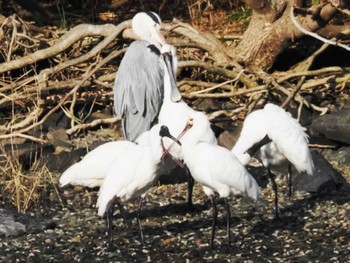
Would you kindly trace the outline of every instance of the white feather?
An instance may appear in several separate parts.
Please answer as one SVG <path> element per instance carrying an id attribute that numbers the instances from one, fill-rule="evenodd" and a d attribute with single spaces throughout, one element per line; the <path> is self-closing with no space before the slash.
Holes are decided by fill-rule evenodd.
<path id="1" fill-rule="evenodd" d="M 292 163 L 299 172 L 306 172 L 310 175 L 313 174 L 314 166 L 309 148 L 308 147 L 308 137 L 305 132 L 306 128 L 302 127 L 298 121 L 292 117 L 290 113 L 288 113 L 281 108 L 275 105 L 271 104 L 267 104 L 264 108 L 264 110 L 266 121 L 265 120 L 267 133 L 269 137 L 276 145 L 278 149 L 285 157 L 290 163 Z"/>
<path id="2" fill-rule="evenodd" d="M 109 142 L 99 146 L 93 150 L 88 153 L 81 161 L 71 166 L 64 172 L 60 178 L 59 182 L 61 187 L 62 187 L 68 184 L 86 186 L 91 188 L 100 186 L 107 174 L 107 172 L 114 159 L 123 154 L 131 148 L 134 144 L 128 141 L 118 141 L 116 142 Z"/>
<path id="3" fill-rule="evenodd" d="M 271 167 L 284 164 L 287 160 L 294 165 L 299 172 L 306 172 L 311 175 L 314 169 L 314 165 L 312 159 L 308 146 L 308 138 L 305 132 L 306 129 L 299 124 L 297 120 L 292 117 L 290 113 L 285 112 L 282 108 L 272 104 L 266 104 L 264 108 L 256 111 L 249 114 L 244 122 L 240 137 L 231 151 L 245 164 L 249 161 L 246 152 L 249 148 L 262 139 L 266 134 L 272 141 L 272 142 L 262 147 L 258 152 L 258 156 L 266 167 Z"/>
<path id="4" fill-rule="evenodd" d="M 159 131 L 160 125 L 155 125 L 150 131 L 150 137 L 148 146 L 145 139 L 143 145 L 134 144 L 129 150 L 114 160 L 108 171 L 107 175 L 100 189 L 97 202 L 98 212 L 99 216 L 103 216 L 108 208 L 109 202 L 115 197 L 120 198 L 121 201 L 128 201 L 144 194 L 152 187 L 158 178 L 157 169 L 162 155 L 161 138 L 159 135 Z"/>
<path id="5" fill-rule="evenodd" d="M 203 113 L 198 112 L 192 115 L 193 121 L 193 126 L 186 134 L 182 143 L 183 152 L 184 156 L 184 160 L 190 170 L 193 177 L 196 181 L 203 185 L 203 189 L 207 195 L 213 195 L 216 191 L 221 197 L 225 198 L 232 194 L 246 195 L 256 200 L 258 197 L 260 189 L 254 178 L 249 173 L 246 169 L 230 151 L 223 147 L 206 142 L 200 141 L 207 126 L 206 117 Z"/>

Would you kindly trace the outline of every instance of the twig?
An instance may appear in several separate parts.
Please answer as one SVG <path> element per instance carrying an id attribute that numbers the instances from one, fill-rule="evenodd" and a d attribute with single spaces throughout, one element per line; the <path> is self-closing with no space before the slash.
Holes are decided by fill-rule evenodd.
<path id="1" fill-rule="evenodd" d="M 221 83 L 209 88 L 202 90 L 194 92 L 191 93 L 193 94 L 200 94 L 208 92 L 216 89 L 221 87 L 226 84 L 234 82 L 238 80 L 240 76 L 243 72 L 243 70 L 241 70 L 238 75 L 234 79 L 225 81 L 226 82 Z"/>
<path id="2" fill-rule="evenodd" d="M 338 147 L 335 145 L 330 145 L 314 144 L 310 144 L 309 142 L 308 146 L 309 148 L 313 148 L 328 149 L 334 149 Z"/>
<path id="3" fill-rule="evenodd" d="M 232 119 L 233 119 L 232 117 L 245 110 L 247 108 L 243 107 L 240 107 L 233 110 L 222 110 L 216 111 L 208 115 L 209 120 L 212 120 L 220 116 L 224 116 L 229 117 Z"/>
<path id="4" fill-rule="evenodd" d="M 324 74 L 333 74 L 340 73 L 344 70 L 340 67 L 335 66 L 333 67 L 329 67 L 323 68 L 316 70 L 305 71 L 299 72 L 295 72 L 286 75 L 277 79 L 277 83 L 281 83 L 288 80 L 292 78 L 304 76 L 314 76 Z"/>
<path id="5" fill-rule="evenodd" d="M 68 135 L 70 135 L 81 130 L 95 127 L 96 126 L 103 124 L 112 124 L 118 122 L 116 121 L 120 121 L 120 117 L 114 117 L 106 119 L 101 119 L 95 120 L 90 123 L 85 124 L 81 124 L 75 125 L 75 126 L 71 128 L 66 131 Z"/>
<path id="6" fill-rule="evenodd" d="M 11 39 L 9 46 L 9 50 L 7 56 L 7 60 L 5 61 L 10 61 L 11 59 L 12 51 L 14 43 L 17 33 L 17 28 L 15 20 L 16 15 L 13 15 L 12 18 L 12 23 L 13 29 Z"/>
<path id="7" fill-rule="evenodd" d="M 43 144 L 48 143 L 48 141 L 43 139 L 38 138 L 33 136 L 28 135 L 16 132 L 14 133 L 2 135 L 0 135 L 0 140 L 3 139 L 7 139 L 15 137 L 20 137 L 26 139 L 28 139 L 32 141 L 38 142 Z"/>
<path id="8" fill-rule="evenodd" d="M 302 86 L 302 85 L 304 82 L 306 78 L 304 75 L 299 81 L 296 87 L 294 88 L 292 92 L 290 92 L 286 100 L 282 103 L 281 108 L 286 109 L 290 102 L 298 92 Z"/>
<path id="9" fill-rule="evenodd" d="M 246 94 L 253 93 L 251 92 L 263 91 L 266 89 L 265 85 L 263 86 L 259 86 L 255 88 L 241 90 L 234 92 L 215 93 L 213 94 L 201 94 L 185 93 L 181 94 L 186 98 L 229 98 Z"/>
<path id="10" fill-rule="evenodd" d="M 240 73 L 239 79 L 248 89 L 259 86 L 257 82 L 253 80 L 247 75 L 243 73 L 240 74 L 241 70 L 237 71 L 238 70 L 229 70 L 201 61 L 196 61 L 192 60 L 190 61 L 180 61 L 179 63 L 179 67 L 183 68 L 188 67 L 200 67 L 208 71 L 209 72 L 223 76 L 229 78 L 236 78 Z"/>

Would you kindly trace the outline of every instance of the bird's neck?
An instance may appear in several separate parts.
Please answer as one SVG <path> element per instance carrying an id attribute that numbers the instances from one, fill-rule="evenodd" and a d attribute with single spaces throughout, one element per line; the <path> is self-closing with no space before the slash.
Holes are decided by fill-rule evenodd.
<path id="1" fill-rule="evenodd" d="M 149 148 L 151 156 L 155 163 L 160 162 L 160 160 L 163 154 L 163 148 L 161 142 L 161 137 L 158 135 L 152 134 L 150 139 L 150 143 Z"/>
<path id="2" fill-rule="evenodd" d="M 161 46 L 161 44 L 157 41 L 150 37 L 143 37 L 142 40 L 146 41 L 152 45 L 154 45 L 160 52 Z"/>
<path id="3" fill-rule="evenodd" d="M 163 60 L 164 70 L 164 84 L 163 82 L 164 88 L 164 97 L 166 100 L 167 101 L 172 101 L 170 100 L 171 96 L 171 82 L 169 73 L 164 61 Z"/>

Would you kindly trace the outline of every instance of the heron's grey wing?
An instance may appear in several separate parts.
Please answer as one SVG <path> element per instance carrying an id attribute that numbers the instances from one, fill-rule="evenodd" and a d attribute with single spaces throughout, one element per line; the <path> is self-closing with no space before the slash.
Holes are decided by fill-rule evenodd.
<path id="1" fill-rule="evenodd" d="M 117 72 L 114 87 L 114 99 L 116 114 L 122 118 L 122 122 L 124 134 L 127 139 L 133 141 L 142 133 L 150 129 L 159 113 L 163 99 L 163 92 L 164 69 L 162 65 L 160 54 L 158 49 L 145 41 L 140 40 L 132 43 L 125 54 Z"/>

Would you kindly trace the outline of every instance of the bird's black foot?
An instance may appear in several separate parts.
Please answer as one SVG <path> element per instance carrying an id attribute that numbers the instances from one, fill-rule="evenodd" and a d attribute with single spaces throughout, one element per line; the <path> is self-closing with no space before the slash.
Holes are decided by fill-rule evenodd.
<path id="1" fill-rule="evenodd" d="M 214 248 L 214 244 L 213 243 L 215 242 L 210 242 L 209 246 L 210 252 L 213 252 Z"/>
<path id="2" fill-rule="evenodd" d="M 283 223 L 283 221 L 279 215 L 275 215 L 272 220 L 273 223 Z"/>
<path id="3" fill-rule="evenodd" d="M 195 208 L 196 209 L 194 205 L 192 203 L 188 203 L 187 206 L 187 210 L 192 213 L 193 212 L 195 212 Z"/>
<path id="4" fill-rule="evenodd" d="M 108 251 L 111 252 L 115 250 L 115 247 L 113 243 L 112 242 L 108 242 L 107 245 Z"/>

